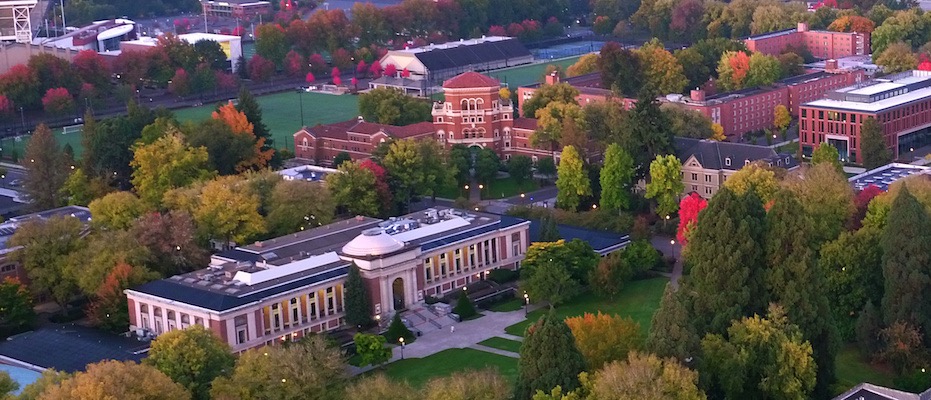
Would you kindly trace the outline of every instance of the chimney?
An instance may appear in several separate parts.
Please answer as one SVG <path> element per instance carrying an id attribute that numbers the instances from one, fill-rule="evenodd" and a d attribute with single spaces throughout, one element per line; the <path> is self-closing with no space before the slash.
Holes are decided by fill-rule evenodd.
<path id="1" fill-rule="evenodd" d="M 838 64 L 837 60 L 834 59 L 830 59 L 825 61 L 825 71 L 828 72 L 836 72 L 838 68 Z"/>
<path id="2" fill-rule="evenodd" d="M 701 102 L 705 101 L 705 91 L 699 88 L 690 91 L 690 98 L 692 101 Z"/>
<path id="3" fill-rule="evenodd" d="M 797 25 L 797 31 L 800 32 L 806 32 L 808 31 L 808 27 L 807 23 L 801 22 L 800 21 Z"/>
<path id="4" fill-rule="evenodd" d="M 559 78 L 558 72 L 555 71 L 545 77 L 545 84 L 552 85 L 559 83 L 560 79 Z"/>

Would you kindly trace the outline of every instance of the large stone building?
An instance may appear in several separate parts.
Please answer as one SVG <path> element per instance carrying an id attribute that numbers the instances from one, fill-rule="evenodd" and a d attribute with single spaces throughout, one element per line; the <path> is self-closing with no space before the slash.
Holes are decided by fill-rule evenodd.
<path id="1" fill-rule="evenodd" d="M 795 49 L 806 48 L 815 58 L 824 59 L 835 59 L 844 57 L 870 54 L 870 34 L 861 32 L 839 32 L 820 30 L 810 31 L 806 23 L 798 23 L 796 28 L 756 35 L 744 39 L 745 44 L 749 50 L 770 55 L 778 55 L 790 47 Z"/>
<path id="2" fill-rule="evenodd" d="M 896 159 L 900 154 L 931 143 L 931 71 L 914 70 L 875 79 L 829 92 L 825 98 L 801 104 L 800 125 L 800 142 L 804 153 L 808 154 L 821 143 L 829 143 L 838 149 L 842 159 L 862 162 L 860 131 L 863 122 L 868 118 L 874 118 L 880 122 L 887 146 L 891 149 Z"/>
<path id="3" fill-rule="evenodd" d="M 489 271 L 499 268 L 518 269 L 529 243 L 529 221 L 510 217 L 438 207 L 388 220 L 358 217 L 237 248 L 215 255 L 206 269 L 151 282 L 127 291 L 131 329 L 142 335 L 155 335 L 196 324 L 210 329 L 237 351 L 282 341 L 294 340 L 310 333 L 335 329 L 344 325 L 344 280 L 352 263 L 359 267 L 370 297 L 372 316 L 384 319 L 430 296 L 440 296 L 487 277 Z"/>
<path id="4" fill-rule="evenodd" d="M 771 167 L 789 170 L 797 168 L 798 164 L 792 155 L 781 153 L 776 153 L 772 148 L 756 145 L 677 137 L 674 144 L 676 155 L 682 163 L 682 178 L 684 185 L 683 195 L 694 192 L 707 199 L 713 197 L 728 178 L 742 168 L 752 163 L 759 162 Z"/>
<path id="5" fill-rule="evenodd" d="M 204 14 L 213 16 L 228 17 L 243 20 L 249 20 L 262 15 L 271 14 L 272 8 L 270 1 L 250 0 L 201 0 L 202 8 Z"/>

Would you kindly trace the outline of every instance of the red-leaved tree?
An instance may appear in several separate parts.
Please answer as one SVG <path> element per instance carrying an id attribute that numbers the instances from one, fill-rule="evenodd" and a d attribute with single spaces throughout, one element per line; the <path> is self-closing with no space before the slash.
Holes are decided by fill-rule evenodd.
<path id="1" fill-rule="evenodd" d="M 337 85 L 341 85 L 342 81 L 341 82 L 340 72 L 339 68 L 335 67 L 331 70 L 331 78 L 334 84 Z"/>
<path id="2" fill-rule="evenodd" d="M 384 168 L 370 159 L 365 159 L 360 165 L 360 167 L 372 171 L 376 179 L 375 187 L 381 205 L 380 209 L 384 212 L 391 209 L 393 200 L 391 192 L 387 182 L 387 174 Z"/>
<path id="3" fill-rule="evenodd" d="M 284 64 L 286 73 L 290 76 L 295 77 L 299 77 L 305 72 L 306 68 L 305 69 L 306 63 L 302 55 L 295 51 L 291 49 L 286 55 Z"/>
<path id="4" fill-rule="evenodd" d="M 356 77 L 352 77 L 350 82 L 354 90 L 355 89 L 356 89 L 358 84 L 358 80 Z"/>
<path id="5" fill-rule="evenodd" d="M 401 72 L 401 77 L 404 78 L 409 78 L 411 74 L 409 70 L 406 68 L 404 68 Z"/>
<path id="6" fill-rule="evenodd" d="M 316 78 L 312 72 L 308 72 L 305 78 L 305 80 L 307 83 L 311 83 L 315 82 Z"/>
<path id="7" fill-rule="evenodd" d="M 849 228 L 854 229 L 858 229 L 862 226 L 862 222 L 866 215 L 868 210 L 868 207 L 873 198 L 883 193 L 882 189 L 881 189 L 875 185 L 870 184 L 857 193 L 854 201 L 856 210 L 854 215 L 852 216 L 849 224 Z"/>
<path id="8" fill-rule="evenodd" d="M 493 25 L 488 29 L 488 34 L 491 36 L 507 36 L 507 33 L 504 27 L 499 25 Z"/>
<path id="9" fill-rule="evenodd" d="M 376 78 L 376 79 L 382 76 L 382 68 L 379 62 L 378 61 L 374 61 L 369 68 L 369 71 L 372 77 L 372 78 Z"/>
<path id="10" fill-rule="evenodd" d="M 326 62 L 324 58 L 319 54 L 314 53 L 308 59 L 308 61 L 310 72 L 313 72 L 315 74 L 321 74 L 325 72 L 326 68 Z"/>
<path id="11" fill-rule="evenodd" d="M 919 63 L 917 69 L 923 71 L 931 71 L 931 61 L 926 54 L 922 53 L 919 57 Z"/>
<path id="12" fill-rule="evenodd" d="M 185 96 L 191 93 L 191 79 L 189 74 L 182 68 L 178 68 L 175 72 L 167 89 L 172 93 L 178 96 Z"/>
<path id="13" fill-rule="evenodd" d="M 6 117 L 12 115 L 13 109 L 13 102 L 6 96 L 0 93 L 0 117 Z"/>
<path id="14" fill-rule="evenodd" d="M 676 237 L 683 247 L 687 244 L 691 232 L 696 225 L 698 216 L 701 210 L 707 206 L 707 201 L 694 191 L 680 201 L 679 212 L 679 223 Z"/>
<path id="15" fill-rule="evenodd" d="M 59 87 L 48 89 L 42 99 L 42 103 L 45 111 L 52 115 L 64 115 L 73 111 L 75 106 L 73 98 L 66 88 Z"/>
<path id="16" fill-rule="evenodd" d="M 397 75 L 397 68 L 396 66 L 392 64 L 388 64 L 384 69 L 384 75 L 391 77 L 396 77 Z"/>
<path id="17" fill-rule="evenodd" d="M 111 72 L 109 66 L 104 60 L 102 56 L 93 50 L 84 50 L 77 54 L 72 61 L 72 67 L 82 81 L 93 85 L 97 88 L 103 89 L 109 86 Z"/>
<path id="18" fill-rule="evenodd" d="M 356 69 L 357 74 L 361 74 L 363 75 L 366 73 L 368 66 L 363 59 L 358 62 Z"/>
<path id="19" fill-rule="evenodd" d="M 253 81 L 263 82 L 267 81 L 271 78 L 275 71 L 275 64 L 261 56 L 256 54 L 248 61 L 249 76 Z"/>

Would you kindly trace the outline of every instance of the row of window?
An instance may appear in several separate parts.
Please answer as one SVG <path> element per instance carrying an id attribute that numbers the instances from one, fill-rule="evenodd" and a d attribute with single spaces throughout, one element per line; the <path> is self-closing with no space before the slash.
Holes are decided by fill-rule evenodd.
<path id="1" fill-rule="evenodd" d="M 306 323 L 324 317 L 342 312 L 344 303 L 342 285 L 338 284 L 325 289 L 299 295 L 284 302 L 277 302 L 263 308 L 262 312 L 265 323 L 265 331 L 266 335 Z"/>
<path id="2" fill-rule="evenodd" d="M 454 250 L 450 261 L 448 258 L 448 253 L 445 252 L 433 257 L 429 257 L 424 260 L 425 281 L 429 283 L 436 279 L 443 279 L 470 271 L 489 263 L 494 263 L 498 261 L 497 238 L 491 239 L 469 245 L 467 251 L 463 255 L 463 248 L 458 248 Z"/>
<path id="3" fill-rule="evenodd" d="M 139 307 L 140 317 L 140 325 L 144 330 L 154 331 L 157 336 L 164 332 L 164 328 L 163 323 L 167 323 L 167 331 L 171 331 L 176 330 L 179 322 L 182 330 L 191 325 L 191 315 L 184 313 L 177 313 L 173 310 L 165 310 L 165 316 L 163 319 L 163 311 L 161 307 L 152 307 L 152 315 L 149 314 L 149 305 L 140 303 Z M 207 327 L 204 323 L 203 319 L 199 317 L 194 317 L 194 324 Z M 151 317 L 153 324 L 149 324 Z M 180 314 L 180 319 L 176 318 Z"/>

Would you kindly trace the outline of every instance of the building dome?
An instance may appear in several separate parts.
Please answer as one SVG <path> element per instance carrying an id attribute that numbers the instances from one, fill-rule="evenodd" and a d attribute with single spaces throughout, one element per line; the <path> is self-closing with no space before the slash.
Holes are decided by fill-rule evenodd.
<path id="1" fill-rule="evenodd" d="M 345 254 L 351 256 L 374 256 L 388 254 L 403 248 L 404 244 L 393 237 L 385 233 L 383 229 L 379 228 L 372 228 L 364 231 L 358 236 L 343 246 L 342 251 Z"/>

